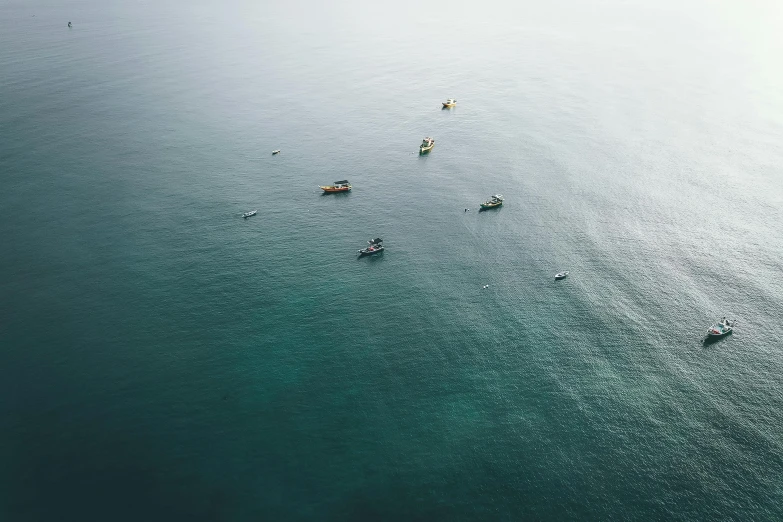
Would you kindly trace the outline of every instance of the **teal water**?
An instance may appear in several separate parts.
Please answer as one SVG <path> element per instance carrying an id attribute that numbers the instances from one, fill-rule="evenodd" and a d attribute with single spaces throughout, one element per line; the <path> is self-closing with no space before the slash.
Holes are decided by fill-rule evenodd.
<path id="1" fill-rule="evenodd" d="M 783 358 L 778 330 L 783 313 L 783 183 L 783 79 L 779 65 L 782 13 L 774 4 L 730 5 L 560 0 L 549 5 L 343 4 L 213 2 L 126 3 L 73 0 L 61 3 L 6 1 L 0 4 L 0 429 L 0 520 L 385 520 L 704 519 L 771 520 L 783 518 Z M 739 320 L 735 335 L 705 347 L 705 328 L 724 315 Z M 356 250 L 378 235 L 387 241 L 383 256 L 356 260 Z M 347 177 L 355 188 L 349 195 L 322 196 L 317 186 Z M 504 208 L 479 214 L 477 204 L 496 192 L 506 195 Z M 437 138 L 432 154 L 419 157 L 416 148 L 426 134 Z M 453 110 L 440 110 L 440 102 L 451 95 L 459 101 Z M 571 277 L 555 284 L 553 274 L 568 269 Z M 244 221 L 240 214 L 256 207 L 259 215 Z"/>

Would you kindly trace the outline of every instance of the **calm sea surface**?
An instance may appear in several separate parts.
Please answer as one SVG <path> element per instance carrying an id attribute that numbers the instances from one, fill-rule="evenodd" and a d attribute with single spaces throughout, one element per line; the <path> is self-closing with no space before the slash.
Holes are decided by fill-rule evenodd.
<path id="1" fill-rule="evenodd" d="M 783 516 L 783 73 L 783 13 L 777 3 L 582 1 L 453 4 L 345 2 L 326 8 L 318 2 L 0 1 L 0 520 L 9 521 L 505 520 L 589 519 L 780 520 Z M 707 326 L 725 315 L 738 321 L 735 335 L 710 345 L 701 344 Z M 387 242 L 384 255 L 357 260 L 355 251 L 376 235 Z M 351 194 L 323 196 L 317 186 L 347 177 L 355 187 Z M 478 214 L 478 204 L 496 192 L 507 198 L 500 210 Z M 437 139 L 432 153 L 419 157 L 416 147 L 427 134 Z M 459 101 L 451 111 L 439 104 L 450 95 Z M 559 270 L 570 270 L 568 280 L 552 281 Z"/>

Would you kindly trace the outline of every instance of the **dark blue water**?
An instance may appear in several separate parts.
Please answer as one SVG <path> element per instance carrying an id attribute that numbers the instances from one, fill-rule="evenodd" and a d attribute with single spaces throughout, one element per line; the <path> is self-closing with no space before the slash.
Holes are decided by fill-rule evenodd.
<path id="1" fill-rule="evenodd" d="M 783 519 L 783 358 L 778 330 L 783 313 L 783 183 L 783 79 L 779 68 L 781 12 L 773 5 L 715 6 L 705 2 L 667 3 L 558 1 L 550 5 L 342 4 L 211 2 L 127 3 L 77 0 L 61 3 L 5 1 L 0 11 L 0 520 L 270 520 Z M 735 334 L 709 346 L 701 342 L 707 327 L 724 315 L 739 321 Z M 384 255 L 357 260 L 355 251 L 377 235 L 386 239 Z M 348 195 L 322 196 L 317 186 L 347 177 L 355 189 Z M 478 204 L 497 192 L 507 199 L 502 209 L 478 214 Z M 418 156 L 417 146 L 428 134 L 437 140 L 430 155 Z M 452 95 L 459 104 L 443 111 L 439 103 Z M 570 270 L 568 280 L 552 281 L 559 270 Z"/>

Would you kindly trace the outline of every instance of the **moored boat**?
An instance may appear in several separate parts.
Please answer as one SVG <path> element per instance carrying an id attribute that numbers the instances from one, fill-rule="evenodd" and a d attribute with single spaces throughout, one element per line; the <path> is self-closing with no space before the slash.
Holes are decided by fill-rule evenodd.
<path id="1" fill-rule="evenodd" d="M 724 317 L 723 319 L 709 328 L 707 332 L 707 339 L 715 339 L 723 337 L 732 333 L 733 331 L 733 327 L 736 322 L 737 321 L 731 322 Z"/>
<path id="2" fill-rule="evenodd" d="M 422 142 L 420 146 L 420 153 L 423 153 L 428 152 L 434 147 L 435 141 L 434 139 L 429 137 L 425 137 Z"/>
<path id="3" fill-rule="evenodd" d="M 455 106 L 456 104 L 456 100 L 452 98 L 449 98 L 447 101 L 443 102 L 442 103 L 445 108 L 449 108 Z"/>
<path id="4" fill-rule="evenodd" d="M 253 210 L 247 212 L 242 215 L 243 218 L 247 218 L 253 216 L 257 214 L 257 210 Z"/>
<path id="5" fill-rule="evenodd" d="M 360 257 L 367 255 L 371 255 L 379 253 L 384 250 L 383 241 L 381 238 L 376 238 L 368 241 L 368 247 L 358 250 L 359 256 Z"/>
<path id="6" fill-rule="evenodd" d="M 485 210 L 500 207 L 503 203 L 503 196 L 498 194 L 493 196 L 486 202 L 480 204 L 480 210 Z"/>
<path id="7" fill-rule="evenodd" d="M 558 273 L 554 276 L 555 280 L 560 280 L 564 279 L 568 276 L 569 272 L 567 271 L 563 271 L 565 272 Z"/>
<path id="8" fill-rule="evenodd" d="M 277 149 L 272 151 L 272 155 L 275 155 L 280 153 L 281 152 L 280 149 Z"/>
<path id="9" fill-rule="evenodd" d="M 348 180 L 342 180 L 340 181 L 336 181 L 331 185 L 323 186 L 319 187 L 326 193 L 349 192 L 352 188 L 352 187 Z"/>

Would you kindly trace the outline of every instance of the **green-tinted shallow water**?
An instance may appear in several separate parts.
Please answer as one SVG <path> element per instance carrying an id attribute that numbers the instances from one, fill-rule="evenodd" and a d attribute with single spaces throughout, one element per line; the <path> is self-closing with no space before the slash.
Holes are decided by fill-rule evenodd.
<path id="1" fill-rule="evenodd" d="M 129 4 L 87 0 L 58 5 L 24 1 L 0 3 L 0 237 L 0 517 L 4 520 L 281 520 L 782 519 L 783 405 L 779 327 L 783 315 L 781 181 L 783 102 L 779 64 L 781 12 L 761 7 L 606 2 L 587 8 L 577 1 L 478 8 L 440 4 L 386 6 L 182 2 Z M 700 344 L 707 327 L 725 314 L 740 321 L 735 335 L 708 346 Z M 356 260 L 356 250 L 378 235 L 387 242 L 384 255 Z M 317 185 L 348 178 L 355 189 L 348 195 L 321 195 Z M 504 207 L 478 214 L 478 204 L 494 193 L 505 194 Z M 428 156 L 417 155 L 419 142 L 430 134 L 438 144 Z M 459 100 L 454 110 L 439 109 L 449 95 Z M 256 207 L 259 215 L 243 221 L 240 214 Z M 552 281 L 559 270 L 570 270 L 568 280 Z"/>

